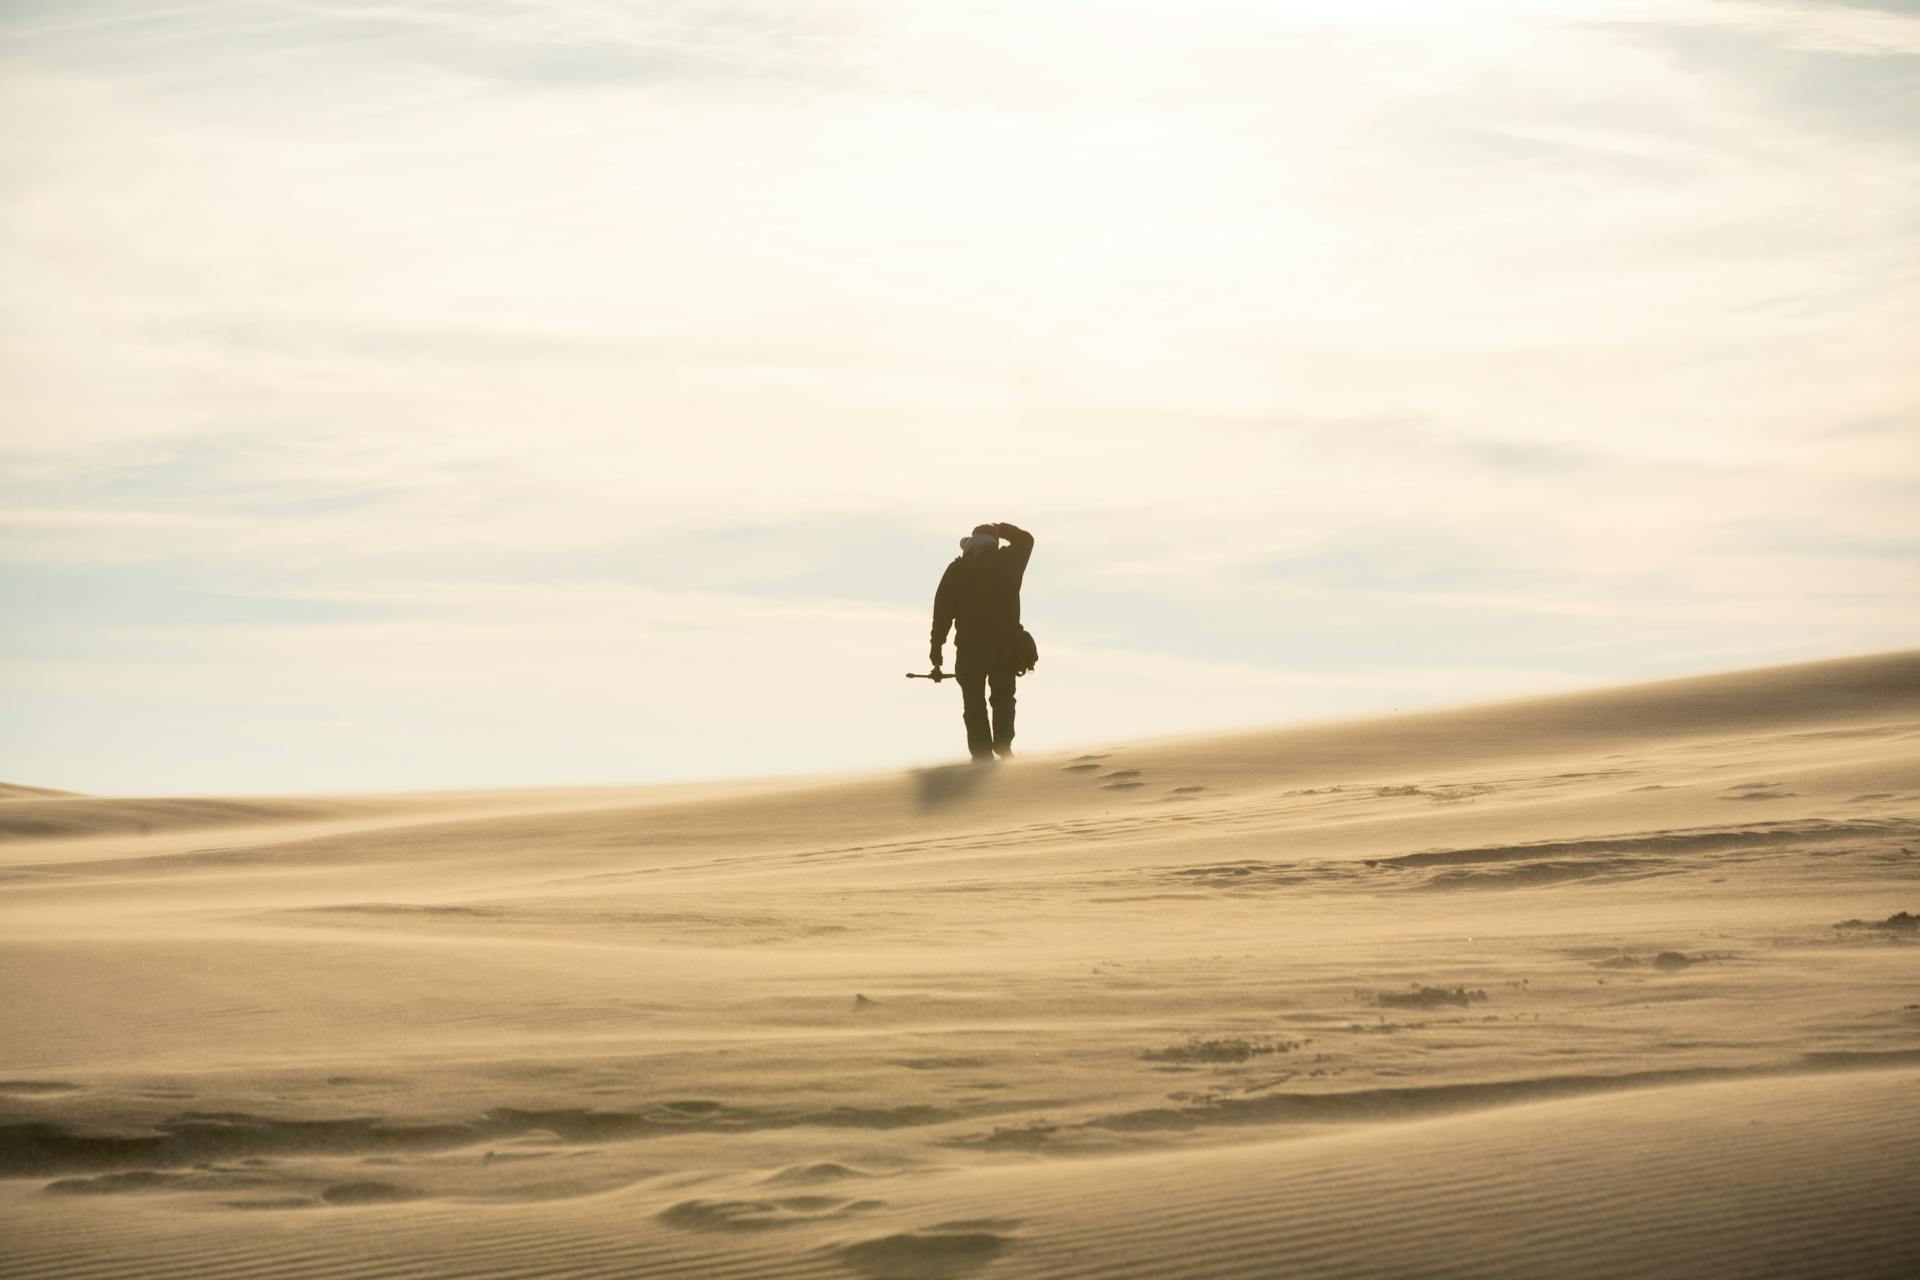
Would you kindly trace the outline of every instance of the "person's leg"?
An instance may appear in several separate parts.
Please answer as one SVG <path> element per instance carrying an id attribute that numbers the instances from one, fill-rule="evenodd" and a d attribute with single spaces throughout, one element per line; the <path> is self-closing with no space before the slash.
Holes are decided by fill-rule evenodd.
<path id="1" fill-rule="evenodd" d="M 970 755 L 976 760 L 992 759 L 992 734 L 986 693 L 987 675 L 985 671 L 966 667 L 957 663 L 955 677 L 960 685 L 963 701 L 963 718 Z"/>
<path id="2" fill-rule="evenodd" d="M 991 672 L 992 692 L 991 702 L 992 718 L 992 751 L 1003 757 L 1010 757 L 1015 725 L 1015 687 L 1017 678 L 1010 666 L 1000 665 Z"/>

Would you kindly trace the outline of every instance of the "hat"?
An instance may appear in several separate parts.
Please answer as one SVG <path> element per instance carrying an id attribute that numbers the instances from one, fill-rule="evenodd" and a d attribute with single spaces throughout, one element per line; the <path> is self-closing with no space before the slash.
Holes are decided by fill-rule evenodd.
<path id="1" fill-rule="evenodd" d="M 976 549 L 993 549 L 998 547 L 999 539 L 995 534 L 983 532 L 975 532 L 959 540 L 959 544 L 963 552 L 970 552 Z"/>

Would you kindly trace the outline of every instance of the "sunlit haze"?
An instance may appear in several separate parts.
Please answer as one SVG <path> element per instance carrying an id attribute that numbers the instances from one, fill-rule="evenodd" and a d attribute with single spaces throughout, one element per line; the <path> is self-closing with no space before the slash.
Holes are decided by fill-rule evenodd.
<path id="1" fill-rule="evenodd" d="M 934 583 L 973 524 L 1011 520 L 1037 536 L 1024 605 L 1042 660 L 1021 686 L 1022 748 L 1119 743 L 1226 726 L 1295 722 L 1913 646 L 1920 583 L 1920 18 L 1914 6 L 1635 0 L 902 2 L 211 3 L 13 0 L 0 13 L 0 345 L 0 568 L 7 596 L 0 779 L 109 793 L 326 792 L 658 780 L 904 766 L 961 755 L 958 694 L 919 682 Z"/>

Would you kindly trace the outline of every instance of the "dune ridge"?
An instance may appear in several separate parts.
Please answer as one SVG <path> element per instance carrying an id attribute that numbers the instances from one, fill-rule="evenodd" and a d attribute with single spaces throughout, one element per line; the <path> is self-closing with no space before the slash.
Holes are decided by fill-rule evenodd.
<path id="1" fill-rule="evenodd" d="M 21 1277 L 344 1276 L 1058 1277 L 1908 1275 L 1919 1265 L 1920 1090 L 1920 651 L 1369 720 L 1106 747 L 977 768 L 650 788 L 333 798 L 127 799 L 27 795 L 0 806 L 0 1263 Z"/>
<path id="2" fill-rule="evenodd" d="M 47 788 L 0 782 L 0 802 L 24 799 L 62 798 L 75 797 L 78 793 Z"/>

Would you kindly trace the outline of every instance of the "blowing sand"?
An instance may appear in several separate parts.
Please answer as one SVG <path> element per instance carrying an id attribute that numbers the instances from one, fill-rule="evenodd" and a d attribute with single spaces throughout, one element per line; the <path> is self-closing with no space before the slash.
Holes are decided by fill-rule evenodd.
<path id="1" fill-rule="evenodd" d="M 1920 653 L 1903 653 L 1334 726 L 1128 745 L 1078 755 L 841 780 L 648 789 L 287 800 L 104 800 L 10 787 L 0 797 L 0 1270 L 21 1277 L 698 1277 L 1909 1276 L 1920 1272 L 1920 931 L 1920 772 Z"/>

